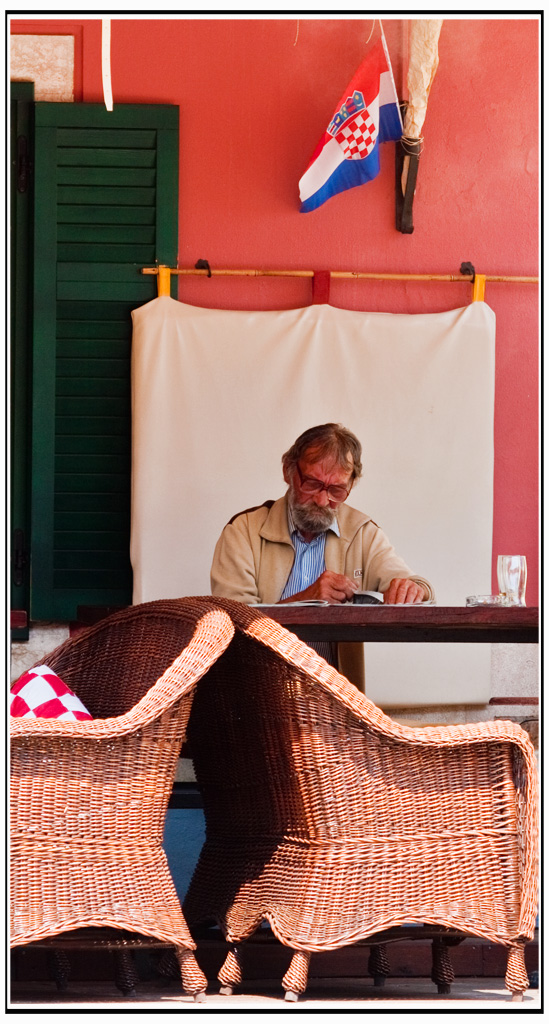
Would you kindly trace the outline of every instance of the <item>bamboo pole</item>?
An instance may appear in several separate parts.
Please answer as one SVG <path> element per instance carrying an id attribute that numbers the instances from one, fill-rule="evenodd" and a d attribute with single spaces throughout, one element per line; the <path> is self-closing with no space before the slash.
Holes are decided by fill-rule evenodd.
<path id="1" fill-rule="evenodd" d="M 470 274 L 449 275 L 437 274 L 405 274 L 375 273 L 351 271 L 330 271 L 330 278 L 339 279 L 409 281 L 427 281 L 472 283 L 472 302 L 484 301 L 486 282 L 506 283 L 538 283 L 538 277 Z M 172 274 L 182 276 L 270 277 L 314 278 L 315 272 L 311 270 L 238 269 L 173 268 L 162 265 L 156 267 L 142 268 L 142 274 L 158 274 L 157 296 L 170 296 L 170 279 Z"/>
<path id="2" fill-rule="evenodd" d="M 163 266 L 141 268 L 143 274 L 164 276 L 165 272 L 180 276 L 190 276 L 281 277 L 314 278 L 315 270 L 236 269 L 219 269 L 171 268 Z M 373 273 L 353 271 L 330 271 L 330 277 L 336 279 L 359 279 L 409 281 L 429 281 L 471 283 L 474 279 L 473 275 L 449 274 Z M 486 275 L 475 275 L 491 283 L 538 283 L 540 278 L 532 276 Z"/>
<path id="3" fill-rule="evenodd" d="M 175 275 L 206 276 L 250 276 L 254 277 L 267 276 L 299 277 L 310 278 L 314 277 L 314 271 L 304 270 L 271 270 L 249 269 L 211 269 L 209 272 L 207 269 L 185 268 L 168 268 L 161 266 L 152 268 L 142 268 L 142 274 L 156 274 L 166 270 Z"/>

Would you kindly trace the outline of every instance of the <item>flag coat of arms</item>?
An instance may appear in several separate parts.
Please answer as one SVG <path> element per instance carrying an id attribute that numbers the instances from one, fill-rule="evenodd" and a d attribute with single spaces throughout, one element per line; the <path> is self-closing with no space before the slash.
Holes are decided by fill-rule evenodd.
<path id="1" fill-rule="evenodd" d="M 301 212 L 309 212 L 317 208 L 333 195 L 372 180 L 379 172 L 379 146 L 382 142 L 398 140 L 402 134 L 402 121 L 388 53 L 383 36 L 367 54 L 339 102 L 328 126 L 317 146 L 309 164 L 299 183 L 301 206 Z"/>

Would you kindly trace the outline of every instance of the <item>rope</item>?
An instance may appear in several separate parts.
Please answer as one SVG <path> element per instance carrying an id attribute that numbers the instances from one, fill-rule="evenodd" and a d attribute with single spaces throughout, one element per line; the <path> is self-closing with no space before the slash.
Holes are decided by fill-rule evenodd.
<path id="1" fill-rule="evenodd" d="M 370 33 L 370 34 L 367 39 L 365 45 L 368 45 L 372 37 L 375 28 L 376 20 L 378 19 L 373 19 L 372 23 L 372 27 Z M 380 22 L 380 27 L 382 31 L 384 30 L 382 30 L 381 21 Z"/>
<path id="2" fill-rule="evenodd" d="M 423 151 L 424 136 L 421 135 L 417 137 L 406 136 L 403 134 L 400 140 L 402 147 L 407 154 L 420 156 Z M 419 149 L 417 148 L 419 143 Z"/>

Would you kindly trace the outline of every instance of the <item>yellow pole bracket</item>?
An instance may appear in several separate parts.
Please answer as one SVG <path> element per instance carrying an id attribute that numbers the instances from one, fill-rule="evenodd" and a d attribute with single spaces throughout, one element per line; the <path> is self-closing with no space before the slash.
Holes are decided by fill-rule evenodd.
<path id="1" fill-rule="evenodd" d="M 158 268 L 158 272 L 157 291 L 158 297 L 165 296 L 170 296 L 171 269 L 167 266 L 161 265 Z"/>
<path id="2" fill-rule="evenodd" d="M 484 301 L 486 280 L 486 275 L 475 274 L 475 277 L 472 283 L 472 302 L 480 301 Z"/>

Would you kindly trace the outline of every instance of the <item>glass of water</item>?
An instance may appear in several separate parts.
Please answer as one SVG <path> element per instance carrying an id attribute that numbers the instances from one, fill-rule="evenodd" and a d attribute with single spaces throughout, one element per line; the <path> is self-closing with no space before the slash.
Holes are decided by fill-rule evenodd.
<path id="1" fill-rule="evenodd" d="M 527 574 L 526 557 L 521 555 L 499 555 L 497 563 L 497 574 L 500 593 L 504 595 L 508 605 L 525 605 L 525 597 Z"/>

